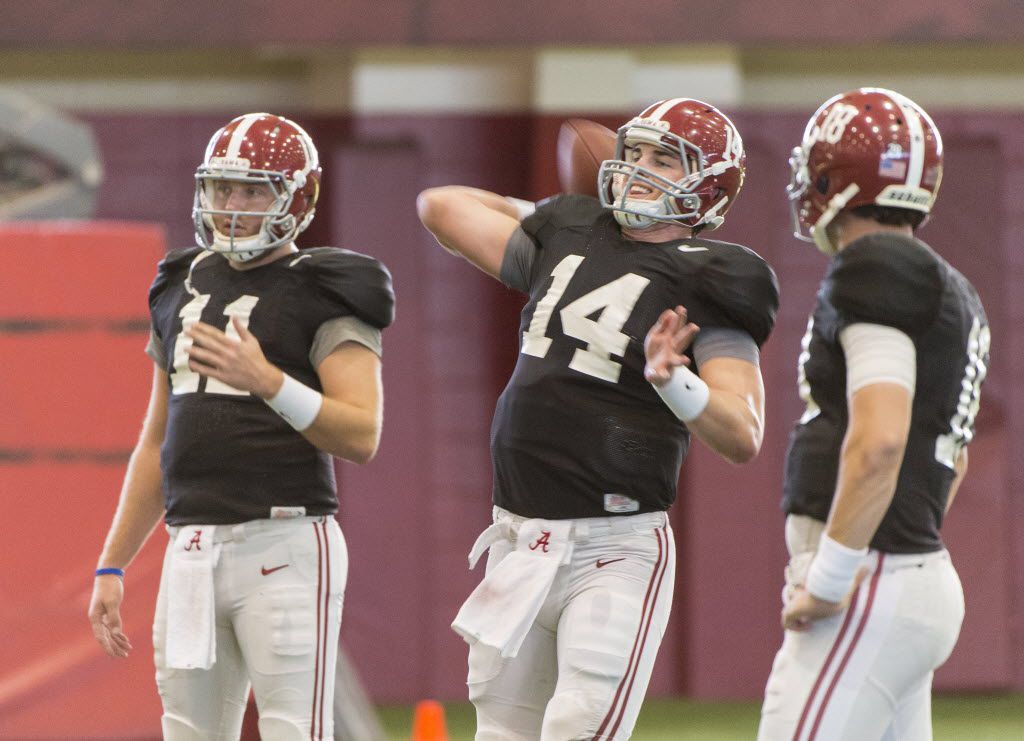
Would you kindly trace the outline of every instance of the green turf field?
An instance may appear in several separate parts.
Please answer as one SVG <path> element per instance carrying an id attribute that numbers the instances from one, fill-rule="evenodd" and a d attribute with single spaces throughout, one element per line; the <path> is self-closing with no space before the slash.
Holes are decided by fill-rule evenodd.
<path id="1" fill-rule="evenodd" d="M 736 741 L 755 738 L 759 703 L 702 703 L 680 700 L 650 700 L 645 705 L 633 736 L 634 741 Z M 1003 695 L 999 696 L 941 696 L 934 698 L 933 709 L 935 741 L 1024 741 L 1024 695 Z M 451 741 L 471 741 L 474 729 L 473 709 L 467 704 L 448 704 L 446 708 L 446 718 Z M 407 707 L 381 708 L 381 717 L 390 741 L 406 741 L 409 737 L 412 719 L 412 709 Z"/>

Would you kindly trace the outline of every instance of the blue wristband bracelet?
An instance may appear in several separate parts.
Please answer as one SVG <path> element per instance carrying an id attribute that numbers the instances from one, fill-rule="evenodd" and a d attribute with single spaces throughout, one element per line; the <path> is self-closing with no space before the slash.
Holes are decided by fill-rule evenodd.
<path id="1" fill-rule="evenodd" d="M 95 576 L 110 575 L 115 575 L 123 579 L 125 574 L 124 569 L 109 567 L 111 568 L 99 568 L 95 570 Z"/>

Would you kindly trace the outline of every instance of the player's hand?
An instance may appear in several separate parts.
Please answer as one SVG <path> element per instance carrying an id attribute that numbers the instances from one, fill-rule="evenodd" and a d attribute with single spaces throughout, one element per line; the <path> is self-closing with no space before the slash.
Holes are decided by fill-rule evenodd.
<path id="1" fill-rule="evenodd" d="M 846 610 L 864 578 L 868 573 L 867 569 L 862 569 L 857 572 L 853 585 L 845 597 L 839 602 L 831 602 L 817 598 L 805 589 L 803 585 L 793 587 L 790 597 L 782 609 L 781 621 L 784 629 L 798 631 L 806 631 L 816 621 L 834 616 Z"/>
<path id="2" fill-rule="evenodd" d="M 234 388 L 252 393 L 263 398 L 271 398 L 279 391 L 283 380 L 282 372 L 266 360 L 258 341 L 237 317 L 232 316 L 231 321 L 239 339 L 232 338 L 217 328 L 202 322 L 197 322 L 185 332 L 193 340 L 188 352 L 190 369 L 203 375 L 223 382 Z"/>
<path id="3" fill-rule="evenodd" d="M 127 657 L 132 646 L 123 631 L 119 609 L 124 595 L 122 579 L 115 575 L 102 575 L 95 578 L 93 591 L 88 612 L 94 635 L 96 639 L 108 655 L 119 658 Z"/>
<path id="4" fill-rule="evenodd" d="M 687 310 L 682 306 L 678 306 L 674 309 L 666 309 L 646 336 L 644 344 L 646 363 L 644 374 L 647 381 L 657 386 L 661 386 L 668 381 L 674 368 L 681 365 L 689 365 L 690 359 L 683 354 L 692 342 L 699 330 L 697 325 L 687 321 Z"/>

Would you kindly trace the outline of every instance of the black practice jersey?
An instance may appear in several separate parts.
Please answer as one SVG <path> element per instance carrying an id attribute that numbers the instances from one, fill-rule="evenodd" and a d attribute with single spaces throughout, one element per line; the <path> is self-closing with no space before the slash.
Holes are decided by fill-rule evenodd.
<path id="1" fill-rule="evenodd" d="M 871 548 L 894 553 L 930 552 L 942 548 L 939 532 L 958 454 L 973 436 L 981 386 L 989 361 L 989 327 L 979 296 L 967 280 L 925 244 L 911 237 L 878 233 L 854 241 L 834 258 L 819 291 L 800 357 L 800 393 L 808 407 L 792 433 L 785 471 L 783 510 L 827 521 L 835 491 L 841 448 L 848 422 L 845 358 L 838 337 L 844 326 L 860 322 L 891 326 L 909 335 L 916 347 L 916 384 L 909 437 L 892 504 L 871 542 Z"/>
<path id="2" fill-rule="evenodd" d="M 237 337 L 229 318 L 238 316 L 259 341 L 266 358 L 290 376 L 315 389 L 322 390 L 309 356 L 316 331 L 325 321 L 352 315 L 380 329 L 393 319 L 394 302 L 389 272 L 373 258 L 337 248 L 317 248 L 289 254 L 271 263 L 248 270 L 236 270 L 220 255 L 209 253 L 194 263 L 201 250 L 194 248 L 169 253 L 160 264 L 149 298 L 154 335 L 163 348 L 170 387 L 167 429 L 160 456 L 168 524 L 226 524 L 270 517 L 271 507 L 305 507 L 307 515 L 332 514 L 338 509 L 331 456 L 316 448 L 257 397 L 189 370 L 183 324 L 201 320 Z"/>
<path id="3" fill-rule="evenodd" d="M 703 328 L 721 327 L 746 331 L 760 346 L 771 332 L 778 304 L 778 286 L 772 270 L 757 254 L 739 245 L 696 238 L 657 244 L 624 239 L 612 214 L 591 197 L 558 196 L 541 204 L 521 225 L 538 249 L 529 278 L 529 300 L 521 313 L 521 350 L 513 373 L 498 402 L 491 433 L 495 504 L 522 516 L 562 519 L 666 510 L 675 499 L 679 470 L 688 448 L 689 433 L 643 378 L 643 339 L 664 309 L 683 305 L 691 320 Z"/>

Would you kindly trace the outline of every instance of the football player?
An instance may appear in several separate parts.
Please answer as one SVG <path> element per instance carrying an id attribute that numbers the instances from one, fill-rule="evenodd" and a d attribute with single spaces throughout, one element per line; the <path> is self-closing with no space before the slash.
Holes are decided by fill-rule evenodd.
<path id="1" fill-rule="evenodd" d="M 693 433 L 722 456 L 738 464 L 753 459 L 761 446 L 764 411 L 758 349 L 772 330 L 779 297 L 775 274 L 757 254 L 742 246 L 704 238 L 702 233 L 718 227 L 739 193 L 745 172 L 743 142 L 731 121 L 714 107 L 690 98 L 653 103 L 619 129 L 614 159 L 601 164 L 598 198 L 562 194 L 537 205 L 457 185 L 426 190 L 418 198 L 419 217 L 440 244 L 529 298 L 522 312 L 519 359 L 498 402 L 492 428 L 494 522 L 472 548 L 471 561 L 490 548 L 486 577 L 460 610 L 453 627 L 469 641 L 469 696 L 477 708 L 477 739 L 625 739 L 632 733 L 668 618 L 674 583 L 674 543 L 666 512 L 676 496 L 678 475 Z"/>
<path id="2" fill-rule="evenodd" d="M 125 656 L 132 649 L 119 618 L 124 570 L 162 517 L 170 534 L 155 615 L 154 648 L 164 738 L 179 741 L 238 739 L 250 684 L 257 700 L 261 736 L 276 739 L 333 739 L 333 687 L 347 560 L 345 541 L 334 517 L 337 507 L 332 455 L 362 464 L 374 456 L 381 428 L 380 332 L 393 318 L 393 296 L 389 272 L 375 259 L 331 246 L 298 251 L 294 241 L 313 219 L 322 172 L 314 142 L 300 126 L 279 116 L 256 112 L 236 118 L 214 134 L 196 174 L 193 214 L 198 247 L 170 252 L 160 264 L 149 295 L 152 331 L 147 352 L 155 362 L 151 397 L 140 440 L 133 452 L 114 519 L 98 564 L 89 613 L 96 639 L 111 656 Z"/>
<path id="3" fill-rule="evenodd" d="M 825 102 L 809 120 L 800 146 L 793 150 L 789 193 L 797 236 L 814 243 L 832 259 L 810 318 L 799 363 L 799 389 L 807 408 L 793 430 L 786 463 L 783 502 L 789 553 L 782 620 L 786 632 L 767 684 L 759 735 L 760 740 L 851 739 L 931 739 L 930 698 L 932 672 L 947 659 L 956 642 L 964 612 L 962 587 L 938 532 L 967 467 L 967 445 L 973 437 L 980 390 L 989 362 L 989 329 L 979 296 L 968 280 L 913 234 L 932 210 L 942 176 L 943 152 L 939 131 L 921 107 L 894 91 L 866 88 L 838 95 Z"/>

